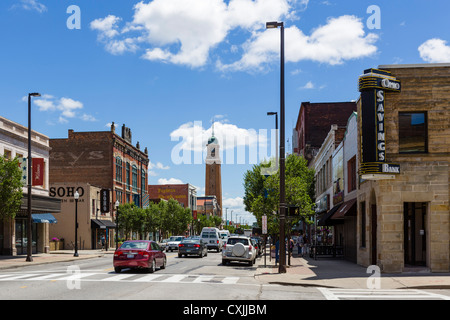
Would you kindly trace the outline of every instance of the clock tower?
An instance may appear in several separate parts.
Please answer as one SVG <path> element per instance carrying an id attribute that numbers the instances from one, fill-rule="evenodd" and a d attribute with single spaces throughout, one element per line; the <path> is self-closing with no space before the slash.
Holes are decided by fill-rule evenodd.
<path id="1" fill-rule="evenodd" d="M 217 139 L 214 135 L 214 126 L 213 124 L 212 136 L 208 139 L 207 148 L 206 164 L 205 187 L 205 196 L 209 196 L 212 195 L 216 196 L 217 201 L 220 208 L 219 211 L 220 216 L 222 217 L 222 199 L 221 176 L 221 163 L 219 151 L 219 144 Z"/>

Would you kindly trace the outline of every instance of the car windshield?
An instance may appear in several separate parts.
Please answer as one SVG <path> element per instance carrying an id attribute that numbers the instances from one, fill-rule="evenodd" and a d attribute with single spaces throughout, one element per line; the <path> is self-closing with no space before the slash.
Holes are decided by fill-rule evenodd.
<path id="1" fill-rule="evenodd" d="M 248 239 L 242 238 L 229 238 L 227 242 L 227 244 L 232 245 L 234 245 L 238 243 L 241 243 L 245 245 L 248 245 Z"/>
<path id="2" fill-rule="evenodd" d="M 183 237 L 171 236 L 173 237 L 170 237 L 169 241 L 182 241 L 183 239 Z"/>
<path id="3" fill-rule="evenodd" d="M 148 243 L 146 242 L 124 242 L 121 246 L 120 248 L 123 249 L 147 249 Z"/>

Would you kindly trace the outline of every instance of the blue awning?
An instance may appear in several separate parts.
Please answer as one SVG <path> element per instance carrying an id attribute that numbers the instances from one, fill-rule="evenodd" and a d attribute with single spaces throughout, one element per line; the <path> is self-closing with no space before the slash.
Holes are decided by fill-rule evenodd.
<path id="1" fill-rule="evenodd" d="M 32 217 L 33 223 L 49 223 L 53 224 L 58 222 L 57 221 L 55 217 L 51 214 L 49 213 L 45 213 L 43 214 L 32 214 Z"/>

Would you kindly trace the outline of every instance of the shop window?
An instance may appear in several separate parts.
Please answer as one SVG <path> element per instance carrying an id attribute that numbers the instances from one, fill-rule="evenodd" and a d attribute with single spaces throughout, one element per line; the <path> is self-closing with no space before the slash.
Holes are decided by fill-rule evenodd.
<path id="1" fill-rule="evenodd" d="M 346 191 L 350 192 L 354 190 L 356 190 L 357 186 L 356 183 L 357 179 L 356 164 L 356 156 L 352 158 L 347 162 L 348 182 L 348 190 Z"/>
<path id="2" fill-rule="evenodd" d="M 399 153 L 424 153 L 428 152 L 427 143 L 428 138 L 427 131 L 427 116 L 426 112 L 399 112 Z"/>

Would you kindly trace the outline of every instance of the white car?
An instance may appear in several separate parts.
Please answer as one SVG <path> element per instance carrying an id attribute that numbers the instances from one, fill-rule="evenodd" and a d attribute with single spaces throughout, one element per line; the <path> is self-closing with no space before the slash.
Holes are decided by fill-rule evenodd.
<path id="1" fill-rule="evenodd" d="M 178 246 L 183 239 L 185 239 L 185 237 L 183 236 L 171 236 L 168 240 L 166 247 L 166 251 L 168 252 L 169 251 L 178 250 Z"/>
<path id="2" fill-rule="evenodd" d="M 222 253 L 222 265 L 226 265 L 229 261 L 247 262 L 251 266 L 255 263 L 257 254 L 255 247 L 252 242 L 251 238 L 244 236 L 232 236 L 228 238 L 226 245 L 225 243 Z"/>

